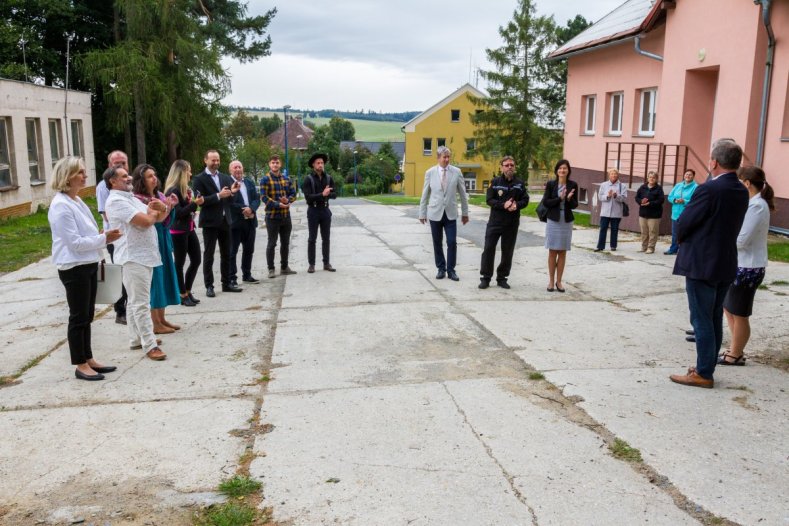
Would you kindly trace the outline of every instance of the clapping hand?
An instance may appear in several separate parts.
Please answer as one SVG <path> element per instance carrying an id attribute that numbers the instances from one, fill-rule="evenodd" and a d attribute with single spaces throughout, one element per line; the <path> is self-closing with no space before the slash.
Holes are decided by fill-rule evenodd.
<path id="1" fill-rule="evenodd" d="M 108 244 L 112 243 L 118 239 L 122 236 L 122 234 L 119 229 L 112 229 L 105 232 L 104 232 L 106 239 L 106 243 Z"/>
<path id="2" fill-rule="evenodd" d="M 167 208 L 164 202 L 157 199 L 153 199 L 149 202 L 148 207 L 149 211 L 152 211 L 156 213 L 165 212 Z"/>
<path id="3" fill-rule="evenodd" d="M 202 206 L 204 203 L 204 198 L 202 195 L 198 195 L 194 200 L 194 201 L 198 206 Z"/>
<path id="4" fill-rule="evenodd" d="M 575 189 L 572 189 L 567 196 L 568 201 L 569 200 L 572 199 L 573 195 L 574 195 Z"/>
<path id="5" fill-rule="evenodd" d="M 325 198 L 326 197 L 329 195 L 332 189 L 331 187 L 327 186 L 323 189 L 322 194 Z"/>
<path id="6" fill-rule="evenodd" d="M 641 200 L 641 205 L 644 206 L 648 205 L 649 203 L 648 197 L 647 199 L 646 197 Z"/>
<path id="7" fill-rule="evenodd" d="M 173 194 L 170 194 L 167 198 L 168 204 L 172 207 L 176 206 L 179 203 L 177 195 Z"/>

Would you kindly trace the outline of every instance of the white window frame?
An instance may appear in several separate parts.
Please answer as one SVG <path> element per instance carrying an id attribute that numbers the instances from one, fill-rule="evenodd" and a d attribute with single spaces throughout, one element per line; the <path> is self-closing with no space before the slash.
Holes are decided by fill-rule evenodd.
<path id="1" fill-rule="evenodd" d="M 583 130 L 584 135 L 595 135 L 596 119 L 596 95 L 588 95 L 584 97 Z M 591 129 L 589 125 L 591 119 Z"/>
<path id="2" fill-rule="evenodd" d="M 623 112 L 624 92 L 615 92 L 610 94 L 609 99 L 610 116 L 609 119 L 609 127 L 608 134 L 612 136 L 621 136 L 623 131 Z M 618 110 L 615 112 L 615 106 L 618 106 Z"/>
<path id="3" fill-rule="evenodd" d="M 62 123 L 60 119 L 49 119 L 48 124 L 49 140 L 51 159 L 51 163 L 53 167 L 62 156 L 63 158 Z"/>
<path id="4" fill-rule="evenodd" d="M 657 88 L 647 88 L 640 91 L 639 116 L 638 136 L 644 136 L 653 137 L 655 134 Z M 646 109 L 648 114 L 647 122 L 644 122 L 644 115 Z M 647 104 L 646 98 L 646 94 L 650 94 L 647 108 L 646 104 Z"/>
<path id="5" fill-rule="evenodd" d="M 428 156 L 432 155 L 432 137 L 430 138 L 423 138 L 423 154 L 424 156 Z M 425 148 L 425 141 L 429 141 L 430 143 L 430 148 Z"/>
<path id="6" fill-rule="evenodd" d="M 28 158 L 29 180 L 30 184 L 41 184 L 45 182 L 46 176 L 44 172 L 41 160 L 41 155 L 42 151 L 41 144 L 41 139 L 40 118 L 25 118 L 26 143 Z M 33 148 L 31 151 L 31 138 L 30 134 L 31 128 L 33 133 L 32 139 L 33 143 Z M 34 170 L 36 175 L 34 177 Z"/>
<path id="7" fill-rule="evenodd" d="M 477 176 L 476 172 L 463 172 L 464 184 L 467 191 L 476 191 Z"/>
<path id="8" fill-rule="evenodd" d="M 82 120 L 71 120 L 70 124 L 72 149 L 71 155 L 84 158 L 84 146 L 83 133 Z"/>
<path id="9" fill-rule="evenodd" d="M 13 152 L 11 119 L 6 116 L 0 116 L 0 122 L 2 125 L 2 129 L 0 133 L 0 173 L 7 172 L 7 180 L 0 179 L 0 187 L 5 188 L 16 187 L 15 182 L 13 162 Z"/>

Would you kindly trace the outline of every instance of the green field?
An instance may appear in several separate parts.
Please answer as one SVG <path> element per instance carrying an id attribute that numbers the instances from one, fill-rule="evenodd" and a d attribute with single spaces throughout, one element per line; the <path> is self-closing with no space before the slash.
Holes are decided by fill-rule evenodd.
<path id="1" fill-rule="evenodd" d="M 400 142 L 404 141 L 404 135 L 400 128 L 406 123 L 393 121 L 374 121 L 355 119 L 347 119 L 352 123 L 356 132 L 356 140 L 360 141 L 387 142 L 385 141 Z M 255 115 L 261 117 L 270 117 L 276 114 L 282 119 L 284 113 L 272 111 L 245 110 L 250 116 Z M 307 118 L 306 120 L 313 123 L 317 126 L 328 124 L 330 118 Z M 302 115 L 299 111 L 295 113 L 289 113 L 289 116 L 298 117 Z"/>

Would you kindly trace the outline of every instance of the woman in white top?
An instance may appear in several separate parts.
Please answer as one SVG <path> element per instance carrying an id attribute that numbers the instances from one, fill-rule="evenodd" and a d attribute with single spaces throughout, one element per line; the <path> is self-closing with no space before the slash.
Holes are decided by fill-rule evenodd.
<path id="1" fill-rule="evenodd" d="M 54 168 L 52 188 L 58 192 L 53 199 L 48 212 L 48 218 L 52 235 L 52 259 L 58 270 L 59 277 L 65 288 L 69 308 L 68 341 L 72 364 L 76 366 L 75 377 L 84 380 L 102 380 L 105 374 L 114 371 L 116 367 L 103 365 L 93 358 L 91 346 L 91 329 L 95 308 L 98 263 L 102 258 L 102 249 L 120 237 L 120 230 L 111 230 L 101 234 L 90 210 L 80 198 L 77 193 L 86 186 L 87 179 L 85 166 L 80 158 L 68 156 L 58 161 Z"/>
<path id="2" fill-rule="evenodd" d="M 749 205 L 737 239 L 738 259 L 738 267 L 736 276 L 728 291 L 723 304 L 729 328 L 732 336 L 729 350 L 719 356 L 717 364 L 722 365 L 745 365 L 744 349 L 750 337 L 750 328 L 749 317 L 752 313 L 753 302 L 756 291 L 764 279 L 767 262 L 767 238 L 769 226 L 770 211 L 774 210 L 774 192 L 767 182 L 763 170 L 755 166 L 741 168 L 738 172 L 738 177 L 748 190 L 750 197 Z"/>

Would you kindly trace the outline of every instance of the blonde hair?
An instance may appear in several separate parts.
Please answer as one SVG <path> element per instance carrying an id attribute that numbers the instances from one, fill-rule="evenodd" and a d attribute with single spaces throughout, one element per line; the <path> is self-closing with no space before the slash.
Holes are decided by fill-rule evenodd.
<path id="1" fill-rule="evenodd" d="M 647 180 L 650 176 L 654 176 L 657 181 L 658 178 L 658 174 L 656 171 L 652 170 L 649 170 L 647 174 Z"/>
<path id="2" fill-rule="evenodd" d="M 178 187 L 182 198 L 186 198 L 189 189 L 188 184 L 189 180 L 186 174 L 187 170 L 191 170 L 191 166 L 189 162 L 178 158 L 171 166 L 165 184 L 164 192 L 167 193 L 170 189 Z"/>
<path id="3" fill-rule="evenodd" d="M 609 175 L 612 173 L 617 173 L 615 174 L 619 175 L 619 170 L 615 168 L 608 168 L 606 172 L 608 176 Z"/>
<path id="4" fill-rule="evenodd" d="M 69 181 L 73 176 L 81 171 L 86 169 L 82 158 L 74 156 L 67 156 L 60 159 L 55 165 L 53 171 L 53 177 L 51 187 L 56 191 L 65 193 L 70 192 L 71 188 Z"/>

